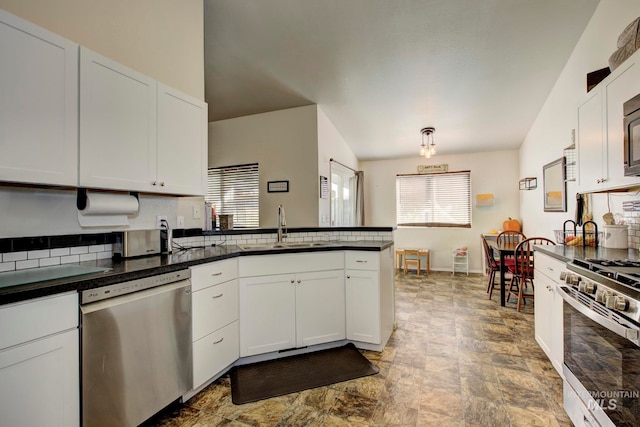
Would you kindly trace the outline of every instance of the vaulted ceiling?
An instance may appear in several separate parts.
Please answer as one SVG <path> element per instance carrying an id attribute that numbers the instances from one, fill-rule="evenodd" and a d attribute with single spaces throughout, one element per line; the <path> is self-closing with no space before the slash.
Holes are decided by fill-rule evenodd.
<path id="1" fill-rule="evenodd" d="M 434 126 L 438 153 L 452 153 L 513 149 L 520 146 L 600 0 L 205 0 L 205 98 L 209 105 L 209 120 L 213 121 L 312 104 L 319 105 L 358 157 L 363 160 L 417 156 L 421 138 L 420 128 Z"/>

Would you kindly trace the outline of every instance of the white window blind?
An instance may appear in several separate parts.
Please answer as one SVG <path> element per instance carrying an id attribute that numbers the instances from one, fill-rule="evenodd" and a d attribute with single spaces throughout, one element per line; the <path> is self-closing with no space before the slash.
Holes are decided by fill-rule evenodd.
<path id="1" fill-rule="evenodd" d="M 398 226 L 447 227 L 471 227 L 471 194 L 470 171 L 461 171 L 448 173 L 409 175 L 396 175 L 396 213 Z"/>
<path id="2" fill-rule="evenodd" d="M 208 169 L 207 195 L 204 200 L 216 206 L 216 214 L 233 214 L 233 228 L 259 228 L 259 169 L 257 164 L 253 164 L 213 168 Z"/>

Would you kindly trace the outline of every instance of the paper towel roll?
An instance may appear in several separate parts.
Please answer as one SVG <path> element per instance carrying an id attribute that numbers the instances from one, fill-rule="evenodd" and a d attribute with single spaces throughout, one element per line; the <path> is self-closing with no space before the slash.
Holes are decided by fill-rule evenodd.
<path id="1" fill-rule="evenodd" d="M 128 215 L 132 215 L 138 212 L 139 206 L 138 198 L 130 195 L 107 193 L 87 193 L 86 198 L 86 205 L 84 209 L 78 211 L 78 216 L 81 226 L 111 226 L 128 225 Z"/>

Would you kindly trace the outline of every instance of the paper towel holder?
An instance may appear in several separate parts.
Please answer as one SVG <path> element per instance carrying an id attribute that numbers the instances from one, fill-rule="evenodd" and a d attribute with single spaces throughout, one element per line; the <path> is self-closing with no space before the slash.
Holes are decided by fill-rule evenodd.
<path id="1" fill-rule="evenodd" d="M 77 191 L 77 198 L 76 202 L 77 208 L 80 212 L 86 208 L 87 204 L 87 188 L 78 188 Z M 129 192 L 129 196 L 130 195 L 134 197 L 139 201 L 139 196 L 138 192 Z"/>

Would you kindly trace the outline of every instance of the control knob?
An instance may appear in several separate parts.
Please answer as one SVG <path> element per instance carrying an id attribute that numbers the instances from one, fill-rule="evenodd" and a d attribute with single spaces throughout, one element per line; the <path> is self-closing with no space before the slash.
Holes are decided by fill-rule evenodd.
<path id="1" fill-rule="evenodd" d="M 606 305 L 607 301 L 608 298 L 613 296 L 613 292 L 609 290 L 600 290 L 600 289 L 596 291 L 596 295 L 595 297 L 596 301 L 600 302 Z"/>
<path id="2" fill-rule="evenodd" d="M 564 280 L 567 284 L 575 286 L 579 284 L 581 280 L 581 277 L 576 274 L 566 272 L 564 276 Z M 562 279 L 562 274 L 561 277 Z"/>
<path id="3" fill-rule="evenodd" d="M 610 309 L 614 309 L 618 311 L 627 311 L 629 307 L 629 301 L 625 298 L 621 296 L 612 295 L 607 297 L 605 306 Z"/>
<path id="4" fill-rule="evenodd" d="M 595 283 L 591 282 L 580 282 L 578 285 L 578 290 L 581 292 L 588 294 L 594 294 L 596 291 L 597 287 Z"/>

